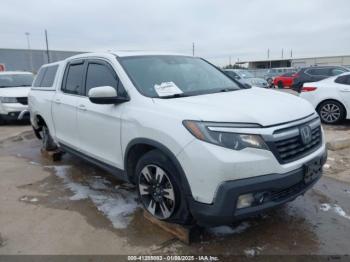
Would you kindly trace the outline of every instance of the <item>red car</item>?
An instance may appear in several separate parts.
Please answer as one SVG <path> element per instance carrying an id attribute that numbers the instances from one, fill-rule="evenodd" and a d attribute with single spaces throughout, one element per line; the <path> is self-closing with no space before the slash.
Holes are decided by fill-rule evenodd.
<path id="1" fill-rule="evenodd" d="M 289 72 L 279 76 L 275 77 L 273 81 L 274 86 L 277 86 L 279 88 L 290 88 L 292 86 L 293 82 L 293 81 L 297 76 L 298 75 L 294 72 Z"/>

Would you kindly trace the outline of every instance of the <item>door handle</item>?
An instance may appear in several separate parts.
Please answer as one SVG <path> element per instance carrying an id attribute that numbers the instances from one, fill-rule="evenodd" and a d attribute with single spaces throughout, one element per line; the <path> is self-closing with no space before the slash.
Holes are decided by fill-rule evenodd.
<path id="1" fill-rule="evenodd" d="M 60 99 L 56 99 L 53 101 L 57 104 L 61 104 L 61 100 Z"/>
<path id="2" fill-rule="evenodd" d="M 85 105 L 82 104 L 78 106 L 78 109 L 82 111 L 86 111 L 87 109 Z"/>
<path id="3" fill-rule="evenodd" d="M 342 90 L 340 91 L 346 92 L 350 92 L 350 88 L 345 87 L 340 89 Z"/>

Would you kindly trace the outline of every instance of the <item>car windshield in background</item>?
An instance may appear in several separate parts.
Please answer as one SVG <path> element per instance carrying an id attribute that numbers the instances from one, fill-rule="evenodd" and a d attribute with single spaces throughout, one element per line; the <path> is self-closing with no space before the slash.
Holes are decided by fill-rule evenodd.
<path id="1" fill-rule="evenodd" d="M 251 72 L 245 71 L 237 71 L 238 74 L 243 78 L 254 78 L 254 76 Z"/>
<path id="2" fill-rule="evenodd" d="M 215 67 L 200 58 L 181 56 L 171 56 L 161 55 L 159 56 L 137 56 L 118 58 L 129 76 L 138 90 L 144 95 L 150 97 L 158 97 L 187 96 L 226 91 L 236 90 L 240 89 L 239 85 Z M 161 88 L 169 90 L 168 95 L 161 95 Z"/>
<path id="3" fill-rule="evenodd" d="M 33 81 L 33 75 L 29 74 L 4 74 L 0 75 L 0 88 L 16 87 L 27 86 L 31 86 L 31 85 Z"/>

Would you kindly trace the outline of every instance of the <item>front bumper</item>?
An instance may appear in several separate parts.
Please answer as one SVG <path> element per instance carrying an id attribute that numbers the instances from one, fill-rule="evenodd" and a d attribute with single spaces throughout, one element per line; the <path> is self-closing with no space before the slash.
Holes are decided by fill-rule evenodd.
<path id="1" fill-rule="evenodd" d="M 2 115 L 6 115 L 10 113 L 14 113 L 23 111 L 28 109 L 28 105 L 26 105 L 18 103 L 0 103 L 0 114 Z"/>
<path id="2" fill-rule="evenodd" d="M 321 174 L 308 183 L 304 183 L 304 168 L 299 168 L 284 174 L 273 174 L 225 182 L 221 184 L 216 193 L 216 196 L 212 204 L 207 204 L 198 202 L 189 197 L 188 201 L 191 212 L 199 225 L 223 225 L 255 215 L 293 200 L 298 196 L 303 194 L 317 182 L 321 176 Z M 237 200 L 240 195 L 255 192 L 270 192 L 270 195 L 262 202 L 254 206 L 240 209 L 236 209 Z M 326 150 L 321 159 L 321 165 L 325 164 L 327 157 Z"/>
<path id="3" fill-rule="evenodd" d="M 16 112 L 15 110 L 15 112 L 11 112 L 7 114 L 0 114 L 0 118 L 3 120 L 8 121 L 18 120 L 19 114 L 20 116 L 21 111 Z M 29 120 L 29 114 L 25 114 L 21 120 Z"/>

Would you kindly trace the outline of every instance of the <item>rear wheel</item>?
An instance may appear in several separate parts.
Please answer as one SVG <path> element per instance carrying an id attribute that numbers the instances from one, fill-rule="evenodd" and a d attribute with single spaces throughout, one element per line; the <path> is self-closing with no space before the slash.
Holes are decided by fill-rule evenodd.
<path id="1" fill-rule="evenodd" d="M 47 151 L 52 151 L 57 149 L 57 146 L 54 141 L 50 133 L 48 127 L 44 125 L 42 128 L 41 134 L 42 140 L 42 148 Z"/>
<path id="2" fill-rule="evenodd" d="M 181 185 L 179 181 L 179 177 L 175 167 L 169 159 L 159 150 L 152 150 L 140 158 L 136 167 L 137 185 L 139 198 L 145 210 L 155 217 L 160 220 L 168 221 L 181 224 L 186 224 L 190 220 L 190 216 L 184 194 L 180 194 Z"/>
<path id="3" fill-rule="evenodd" d="M 326 101 L 321 103 L 317 109 L 318 112 L 322 121 L 323 122 L 327 124 L 335 124 L 339 123 L 345 119 L 345 110 L 344 106 L 340 103 L 336 101 Z"/>
<path id="4" fill-rule="evenodd" d="M 282 81 L 278 81 L 277 86 L 278 84 L 278 88 L 283 89 L 284 87 L 283 82 Z"/>

